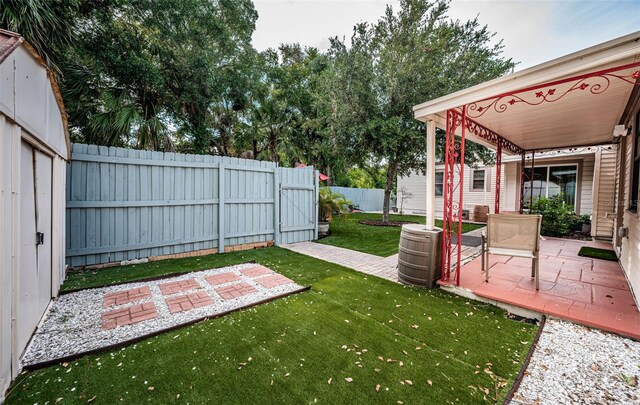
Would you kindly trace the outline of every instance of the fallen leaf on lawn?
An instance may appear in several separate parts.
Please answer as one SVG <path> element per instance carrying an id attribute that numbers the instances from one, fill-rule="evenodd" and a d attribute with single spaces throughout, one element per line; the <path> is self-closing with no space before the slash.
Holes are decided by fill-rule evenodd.
<path id="1" fill-rule="evenodd" d="M 421 346 L 418 346 L 414 349 L 417 350 L 421 350 Z"/>
<path id="2" fill-rule="evenodd" d="M 56 399 L 55 403 L 58 403 L 64 399 L 61 397 L 60 397 Z"/>
<path id="3" fill-rule="evenodd" d="M 96 396 L 94 396 L 88 400 L 87 403 L 89 403 L 95 400 L 96 398 Z"/>
<path id="4" fill-rule="evenodd" d="M 406 355 L 408 355 L 408 352 L 405 350 L 401 351 Z"/>
<path id="5" fill-rule="evenodd" d="M 400 307 L 403 305 L 397 304 L 396 303 L 396 308 Z"/>
<path id="6" fill-rule="evenodd" d="M 380 384 L 377 384 L 375 388 L 376 392 L 379 392 L 380 388 Z"/>
<path id="7" fill-rule="evenodd" d="M 400 368 L 401 367 L 403 366 L 403 362 L 401 360 L 399 363 Z"/>
<path id="8" fill-rule="evenodd" d="M 431 321 L 432 319 L 433 318 L 429 316 L 429 317 L 426 318 Z"/>
<path id="9" fill-rule="evenodd" d="M 388 362 L 386 363 L 391 363 L 396 362 L 398 361 L 390 358 L 389 357 L 386 361 Z"/>
<path id="10" fill-rule="evenodd" d="M 400 381 L 400 384 L 405 385 L 405 382 L 404 381 Z"/>
<path id="11" fill-rule="evenodd" d="M 68 365 L 69 364 L 65 362 L 63 363 L 62 364 L 63 367 L 67 367 Z"/>
<path id="12" fill-rule="evenodd" d="M 405 380 L 405 382 L 409 385 L 413 385 L 412 381 L 410 380 Z"/>
<path id="13" fill-rule="evenodd" d="M 180 398 L 180 394 L 177 394 L 176 397 L 176 399 L 179 399 Z"/>
<path id="14" fill-rule="evenodd" d="M 380 369 L 379 368 L 375 368 L 374 371 L 376 372 L 380 372 Z"/>
<path id="15" fill-rule="evenodd" d="M 349 382 L 349 383 L 353 381 L 354 380 L 350 377 L 346 377 L 348 378 L 345 378 L 345 381 Z"/>
<path id="16" fill-rule="evenodd" d="M 343 349 L 347 349 L 347 346 L 346 345 L 342 345 L 341 348 Z"/>
<path id="17" fill-rule="evenodd" d="M 332 378 L 329 378 L 328 383 L 329 384 L 331 384 L 332 380 Z"/>
<path id="18" fill-rule="evenodd" d="M 431 387 L 433 384 L 431 380 L 427 380 L 427 382 Z"/>
<path id="19" fill-rule="evenodd" d="M 419 327 L 420 326 L 415 324 L 410 326 L 410 327 L 414 329 L 418 329 Z"/>
<path id="20" fill-rule="evenodd" d="M 152 386 L 151 386 L 149 387 L 148 388 L 149 391 L 153 391 L 156 389 Z"/>

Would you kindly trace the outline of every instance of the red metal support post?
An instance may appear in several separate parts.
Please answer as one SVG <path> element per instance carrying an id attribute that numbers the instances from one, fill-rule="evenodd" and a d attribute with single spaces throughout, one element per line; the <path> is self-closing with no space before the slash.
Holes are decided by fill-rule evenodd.
<path id="1" fill-rule="evenodd" d="M 500 189 L 501 181 L 501 168 L 502 146 L 502 140 L 499 140 L 497 145 L 496 164 L 496 175 L 495 196 L 495 200 L 494 213 L 499 215 L 500 207 L 500 197 L 501 187 Z"/>
<path id="2" fill-rule="evenodd" d="M 462 240 L 462 217 L 464 186 L 463 188 L 464 180 L 465 150 L 466 129 L 467 125 L 466 118 L 467 120 L 467 107 L 463 106 L 462 110 L 461 131 L 461 136 L 459 156 L 459 185 L 458 183 L 459 191 L 458 211 L 457 220 L 458 224 L 457 231 L 457 252 L 456 275 L 456 285 L 460 286 L 460 271 Z"/>
<path id="3" fill-rule="evenodd" d="M 450 202 L 448 185 L 449 179 L 449 143 L 452 133 L 453 120 L 451 111 L 447 111 L 447 118 L 445 138 L 444 158 L 445 168 L 443 175 L 443 225 L 441 273 L 441 278 L 444 280 L 448 279 L 449 273 L 449 259 L 450 246 L 449 223 L 449 206 Z"/>

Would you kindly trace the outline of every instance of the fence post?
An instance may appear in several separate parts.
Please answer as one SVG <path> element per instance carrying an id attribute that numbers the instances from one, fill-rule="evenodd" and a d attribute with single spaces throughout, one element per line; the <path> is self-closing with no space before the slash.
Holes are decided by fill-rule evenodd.
<path id="1" fill-rule="evenodd" d="M 224 253 L 225 244 L 224 239 L 224 228 L 225 224 L 224 222 L 225 212 L 224 208 L 225 200 L 224 198 L 225 188 L 224 166 L 222 162 L 220 162 L 218 170 L 218 180 L 219 184 L 218 193 L 218 253 Z"/>
<path id="2" fill-rule="evenodd" d="M 274 242 L 276 246 L 279 246 L 281 242 L 280 223 L 280 168 L 275 166 L 273 173 L 274 191 L 274 225 Z"/>
<path id="3" fill-rule="evenodd" d="M 319 173 L 318 169 L 313 171 L 314 179 L 314 203 L 312 205 L 314 212 L 312 213 L 314 220 L 314 240 L 318 240 L 318 224 L 319 220 L 318 215 L 319 191 Z"/>

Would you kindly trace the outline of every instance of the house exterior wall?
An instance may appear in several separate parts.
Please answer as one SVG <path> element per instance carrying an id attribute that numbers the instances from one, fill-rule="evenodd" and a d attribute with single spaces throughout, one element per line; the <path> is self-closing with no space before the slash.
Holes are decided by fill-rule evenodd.
<path id="1" fill-rule="evenodd" d="M 6 390 L 19 371 L 19 359 L 25 348 L 25 339 L 18 339 L 18 325 L 36 325 L 40 319 L 41 313 L 35 319 L 30 311 L 25 311 L 33 302 L 23 302 L 23 295 L 19 291 L 30 291 L 37 295 L 40 308 L 47 305 L 52 296 L 56 296 L 65 275 L 64 254 L 64 196 L 67 149 L 67 134 L 58 103 L 45 67 L 21 46 L 8 55 L 0 65 L 0 230 L 0 322 L 0 403 Z M 52 256 L 46 255 L 47 260 L 40 260 L 41 267 L 51 272 L 47 277 L 48 282 L 40 284 L 41 290 L 20 281 L 26 272 L 34 273 L 34 269 L 25 268 L 21 258 L 25 249 L 35 249 L 35 235 L 25 234 L 21 225 L 25 213 L 21 190 L 25 187 L 22 168 L 34 166 L 22 161 L 21 152 L 24 147 L 37 151 L 50 162 L 51 184 L 47 183 L 47 192 L 51 192 L 50 232 L 45 237 L 45 242 L 50 244 Z M 34 243 L 23 245 L 20 241 L 33 239 Z M 29 323 L 22 322 L 29 316 Z M 36 218 L 29 218 L 35 223 Z M 44 214 L 40 218 L 49 216 Z"/>
<path id="2" fill-rule="evenodd" d="M 638 299 L 640 295 L 640 217 L 638 213 L 629 209 L 629 201 L 631 197 L 631 190 L 633 159 L 633 135 L 637 129 L 636 127 L 637 123 L 636 117 L 640 110 L 640 97 L 636 92 L 636 96 L 630 104 L 631 107 L 624 123 L 630 131 L 628 136 L 623 139 L 620 152 L 619 159 L 625 163 L 620 166 L 619 181 L 623 183 L 618 201 L 618 207 L 623 210 L 621 217 L 622 221 L 616 221 L 616 226 L 629 228 L 627 237 L 619 238 L 616 241 L 615 247 L 619 254 L 620 263 L 625 273 L 637 304 L 639 303 Z M 632 198 L 638 198 L 636 195 Z"/>
<path id="3" fill-rule="evenodd" d="M 489 205 L 491 214 L 494 212 L 495 200 L 495 184 L 496 172 L 495 167 L 485 166 L 480 166 L 475 169 L 465 165 L 464 171 L 463 182 L 464 197 L 463 195 L 463 209 L 470 211 L 470 215 L 473 215 L 473 210 L 476 205 Z M 409 176 L 403 177 L 399 176 L 397 180 L 398 198 L 398 209 L 402 200 L 402 189 L 404 188 L 413 194 L 410 198 L 406 198 L 404 202 L 403 210 L 405 214 L 426 214 L 426 176 L 420 173 L 412 172 Z M 485 170 L 485 190 L 472 190 L 472 176 L 474 170 Z M 443 212 L 443 196 L 436 196 L 436 218 L 442 218 Z M 503 175 L 501 179 L 501 211 L 505 206 L 504 200 L 505 192 L 506 176 L 504 176 L 504 164 L 503 166 Z M 436 167 L 436 172 L 444 172 L 444 165 L 439 163 Z M 454 203 L 459 200 L 457 191 L 454 197 Z M 457 172 L 455 178 L 455 182 L 459 181 Z"/>
<path id="4" fill-rule="evenodd" d="M 591 214 L 593 207 L 593 184 L 595 164 L 595 153 L 590 153 L 579 155 L 564 155 L 556 157 L 544 157 L 536 158 L 536 167 L 569 164 L 577 164 L 577 176 L 578 186 L 576 192 L 576 209 L 579 214 Z M 495 166 L 481 166 L 477 168 L 485 170 L 485 191 L 473 191 L 471 187 L 473 168 L 465 165 L 463 191 L 463 209 L 469 209 L 472 216 L 475 205 L 489 205 L 490 213 L 494 213 L 495 201 L 495 188 L 496 170 Z M 520 160 L 512 159 L 502 164 L 501 179 L 500 206 L 500 212 L 514 212 L 519 210 L 520 186 Z M 426 177 L 419 173 L 414 172 L 406 177 L 398 177 L 398 208 L 400 204 L 402 187 L 406 188 L 414 196 L 405 200 L 403 209 L 406 214 L 424 214 L 426 205 Z M 436 195 L 436 216 L 441 218 L 443 211 L 443 198 Z M 440 164 L 435 166 L 437 172 L 444 170 L 444 165 Z M 457 192 L 454 201 L 458 201 Z M 613 182 L 613 176 L 609 180 Z"/>

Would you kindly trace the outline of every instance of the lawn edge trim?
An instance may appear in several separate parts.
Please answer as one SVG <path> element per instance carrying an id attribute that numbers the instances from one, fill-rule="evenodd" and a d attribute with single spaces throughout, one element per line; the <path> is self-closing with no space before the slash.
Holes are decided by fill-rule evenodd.
<path id="1" fill-rule="evenodd" d="M 77 292 L 96 289 L 135 283 L 162 280 L 167 278 L 183 276 L 184 275 L 199 271 L 213 270 L 222 268 L 247 264 L 259 264 L 254 260 L 253 260 L 240 263 L 223 265 L 223 266 L 200 269 L 189 270 L 181 272 L 171 273 L 143 278 L 124 281 L 108 284 L 65 290 L 61 290 L 58 295 L 59 296 Z"/>
<path id="2" fill-rule="evenodd" d="M 23 366 L 22 371 L 35 371 L 44 368 L 63 363 L 77 360 L 84 356 L 102 353 L 127 346 L 155 336 L 204 321 L 219 318 L 234 312 L 237 312 L 275 300 L 296 294 L 307 291 L 311 289 L 311 284 L 292 291 L 287 292 L 277 295 L 236 308 L 208 316 L 201 317 L 190 321 L 152 332 L 121 342 L 103 347 L 82 352 L 56 359 Z"/>
<path id="3" fill-rule="evenodd" d="M 546 317 L 547 316 L 543 315 L 537 332 L 521 367 L 510 390 L 504 398 L 503 405 L 507 405 L 510 403 L 519 387 L 524 377 L 524 375 L 529 365 L 531 359 L 537 347 L 541 334 L 546 323 Z"/>

